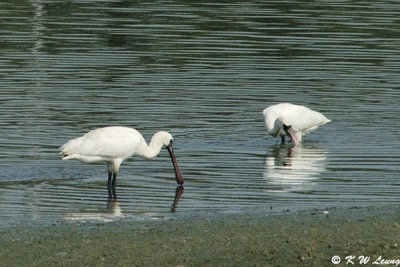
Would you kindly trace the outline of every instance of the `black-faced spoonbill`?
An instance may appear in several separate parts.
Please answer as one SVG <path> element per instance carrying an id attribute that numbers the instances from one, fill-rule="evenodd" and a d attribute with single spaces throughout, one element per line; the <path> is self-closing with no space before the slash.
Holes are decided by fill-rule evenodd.
<path id="1" fill-rule="evenodd" d="M 88 163 L 106 162 L 108 167 L 108 186 L 109 196 L 112 197 L 111 190 L 116 198 L 115 188 L 117 173 L 122 162 L 126 159 L 134 155 L 139 156 L 145 159 L 151 159 L 155 157 L 159 154 L 162 147 L 167 147 L 174 167 L 176 180 L 179 185 L 183 184 L 183 179 L 177 164 L 173 149 L 173 137 L 168 132 L 162 131 L 155 133 L 152 138 L 148 146 L 143 136 L 136 130 L 128 127 L 112 126 L 110 127 L 98 128 L 87 133 L 81 137 L 69 141 L 60 148 L 63 160 L 76 159 Z"/>
<path id="2" fill-rule="evenodd" d="M 310 109 L 304 106 L 287 103 L 282 103 L 273 105 L 263 110 L 263 114 L 266 126 L 269 134 L 275 137 L 279 135 L 284 143 L 286 134 L 290 139 L 293 146 L 297 146 L 301 141 L 303 136 L 323 125 L 331 121 L 322 114 L 316 111 Z"/>

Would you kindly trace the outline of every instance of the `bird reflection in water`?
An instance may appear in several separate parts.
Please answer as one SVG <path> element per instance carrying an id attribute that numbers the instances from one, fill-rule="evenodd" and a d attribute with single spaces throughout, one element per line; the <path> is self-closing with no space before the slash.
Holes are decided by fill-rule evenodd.
<path id="1" fill-rule="evenodd" d="M 108 198 L 106 209 L 93 212 L 84 212 L 66 213 L 63 217 L 63 219 L 73 221 L 86 221 L 97 220 L 106 222 L 116 220 L 114 219 L 120 218 L 126 216 L 122 212 L 117 199 L 113 197 Z M 179 202 L 182 197 L 184 190 L 183 186 L 179 185 L 176 189 L 172 206 L 170 211 L 174 214 L 177 210 L 177 207 Z M 116 197 L 116 191 L 114 188 L 113 193 Z"/>
<path id="2" fill-rule="evenodd" d="M 281 145 L 271 147 L 268 151 L 265 161 L 265 166 L 264 177 L 270 186 L 268 191 L 280 191 L 282 192 L 303 190 L 308 191 L 314 185 L 314 181 L 326 170 L 326 166 L 327 150 L 315 147 L 316 146 L 304 144 L 296 147 L 292 147 Z"/>
<path id="3" fill-rule="evenodd" d="M 73 221 L 90 221 L 95 220 L 107 222 L 112 221 L 116 219 L 124 216 L 119 206 L 119 202 L 115 199 L 111 199 L 110 197 L 107 202 L 107 206 L 105 210 L 101 210 L 94 212 L 82 212 L 66 213 L 63 217 L 63 219 Z"/>
<path id="4" fill-rule="evenodd" d="M 171 208 L 171 212 L 174 213 L 176 212 L 179 201 L 180 200 L 182 196 L 184 191 L 184 187 L 181 185 L 177 186 L 177 187 L 175 191 L 175 197 Z"/>

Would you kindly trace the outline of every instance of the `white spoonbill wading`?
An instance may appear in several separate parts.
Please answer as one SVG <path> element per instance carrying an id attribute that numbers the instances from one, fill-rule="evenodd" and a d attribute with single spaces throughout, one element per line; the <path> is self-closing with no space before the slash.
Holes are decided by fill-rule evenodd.
<path id="1" fill-rule="evenodd" d="M 76 159 L 88 163 L 106 162 L 108 167 L 108 188 L 109 196 L 112 196 L 111 191 L 116 198 L 115 184 L 116 184 L 117 173 L 122 162 L 126 159 L 134 155 L 139 156 L 145 159 L 151 159 L 155 157 L 159 154 L 162 147 L 167 147 L 174 167 L 176 180 L 179 185 L 183 184 L 183 179 L 177 164 L 173 149 L 173 137 L 167 131 L 160 131 L 154 134 L 148 146 L 142 135 L 136 130 L 132 128 L 119 126 L 111 126 L 93 130 L 78 138 L 70 140 L 60 148 L 63 160 Z"/>
<path id="2" fill-rule="evenodd" d="M 303 136 L 323 125 L 331 121 L 322 114 L 316 111 L 310 109 L 304 106 L 287 103 L 281 103 L 279 104 L 273 105 L 263 110 L 263 114 L 266 126 L 269 134 L 275 137 L 279 135 L 283 144 L 285 141 L 285 135 L 289 136 L 292 146 L 297 146 L 301 141 Z"/>

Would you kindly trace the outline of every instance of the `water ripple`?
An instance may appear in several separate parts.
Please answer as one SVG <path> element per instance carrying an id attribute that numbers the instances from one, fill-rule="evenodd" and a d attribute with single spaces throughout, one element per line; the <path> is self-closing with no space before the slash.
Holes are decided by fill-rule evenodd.
<path id="1" fill-rule="evenodd" d="M 241 2 L 226 3 L 157 1 L 153 2 L 87 1 L 60 1 L 32 0 L 26 3 L 0 2 L 0 31 L 2 56 L 0 60 L 0 170 L 0 207 L 5 225 L 21 220 L 42 222 L 72 219 L 151 219 L 168 218 L 176 196 L 172 166 L 165 151 L 154 161 L 135 159 L 124 162 L 119 175 L 118 203 L 108 203 L 106 192 L 106 166 L 60 161 L 57 149 L 66 141 L 94 128 L 109 125 L 127 125 L 138 129 L 148 140 L 155 131 L 168 130 L 175 136 L 178 162 L 185 178 L 185 189 L 174 210 L 179 214 L 213 211 L 222 212 L 252 209 L 276 210 L 336 205 L 381 205 L 398 202 L 399 144 L 399 78 L 400 64 L 398 18 L 399 6 L 391 2 L 345 2 L 313 3 L 297 1 Z M 260 112 L 267 106 L 278 102 L 292 102 L 306 105 L 324 113 L 332 122 L 306 138 L 301 150 L 293 151 L 266 134 Z"/>

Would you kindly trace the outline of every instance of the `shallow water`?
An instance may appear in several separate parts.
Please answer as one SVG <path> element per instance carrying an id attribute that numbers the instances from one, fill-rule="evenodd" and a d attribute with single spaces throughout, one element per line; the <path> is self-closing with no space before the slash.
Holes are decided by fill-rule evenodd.
<path id="1" fill-rule="evenodd" d="M 223 3 L 160 1 L 145 3 L 117 1 L 1 1 L 0 6 L 0 130 L 0 216 L 3 226 L 22 221 L 51 222 L 99 217 L 101 221 L 120 216 L 140 220 L 166 218 L 177 214 L 194 214 L 198 212 L 232 212 L 244 210 L 260 210 L 271 211 L 342 205 L 384 205 L 398 202 L 400 190 L 400 137 L 399 130 L 400 63 L 398 13 L 400 8 L 395 2 L 385 1 L 379 3 L 346 1 L 325 3 L 292 1 Z M 152 162 L 136 158 L 124 162 L 120 170 L 117 187 L 119 198 L 117 203 L 108 203 L 106 185 L 106 165 L 87 165 L 77 162 L 59 160 L 58 147 L 67 141 L 95 128 L 109 125 L 125 125 L 137 128 L 148 141 L 155 131 L 168 130 L 175 137 L 175 151 L 185 182 L 184 192 L 175 209 L 176 213 L 171 213 L 176 187 L 172 166 L 166 150 Z M 308 106 L 323 113 L 333 121 L 304 138 L 304 144 L 293 152 L 288 146 L 279 146 L 280 140 L 267 136 L 261 112 L 267 106 L 279 102 L 291 102 Z"/>

